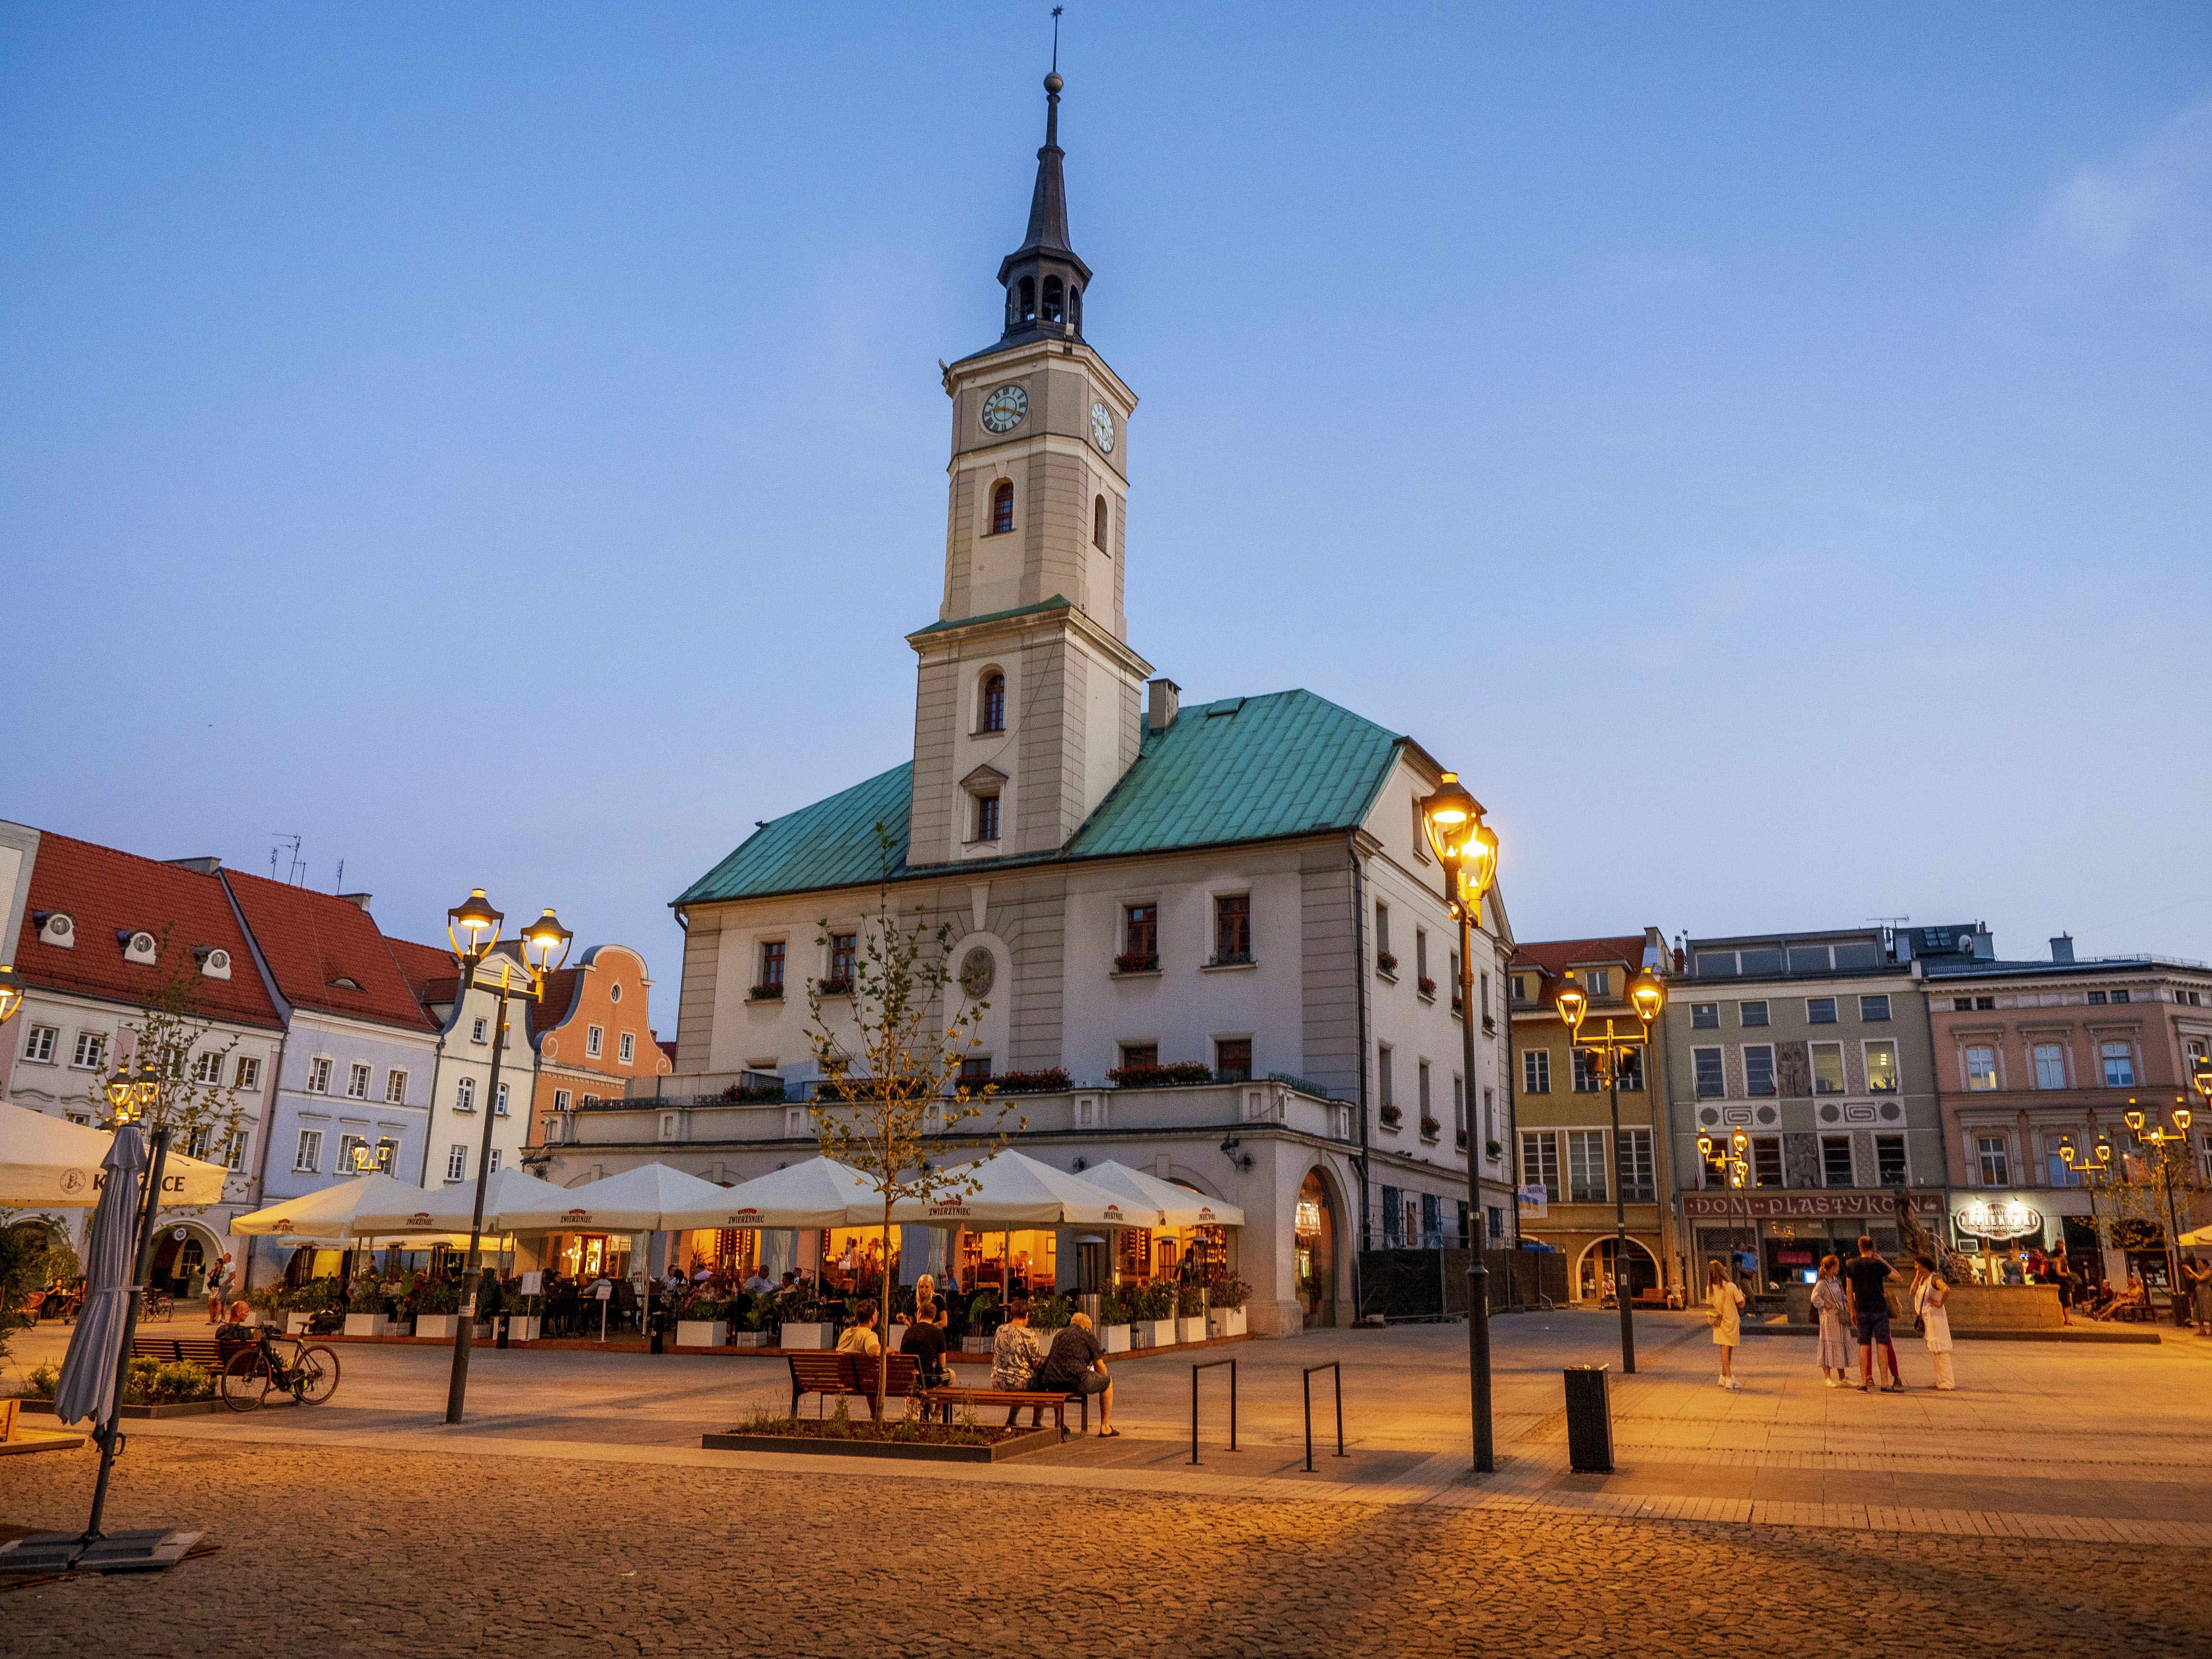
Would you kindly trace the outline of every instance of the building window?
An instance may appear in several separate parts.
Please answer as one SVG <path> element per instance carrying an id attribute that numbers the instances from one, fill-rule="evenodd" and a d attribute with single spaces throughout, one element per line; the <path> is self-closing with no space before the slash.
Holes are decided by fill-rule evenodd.
<path id="1" fill-rule="evenodd" d="M 221 1052 L 204 1052 L 194 1057 L 191 1073 L 191 1081 L 220 1087 L 223 1055 Z"/>
<path id="2" fill-rule="evenodd" d="M 988 1083 L 991 1076 L 992 1059 L 988 1055 L 965 1057 L 960 1062 L 958 1081 L 963 1085 L 978 1085 Z"/>
<path id="3" fill-rule="evenodd" d="M 1571 1065 L 1573 1091 L 1577 1092 L 1596 1092 L 1600 1087 L 1592 1055 L 1583 1048 L 1577 1046 L 1571 1050 Z"/>
<path id="4" fill-rule="evenodd" d="M 2070 1139 L 2065 1136 L 2046 1140 L 2046 1159 L 2048 1176 L 2048 1184 L 2055 1188 L 2065 1188 L 2081 1184 L 2081 1178 L 2067 1165 L 2063 1150 L 2071 1145 Z"/>
<path id="5" fill-rule="evenodd" d="M 1860 1018 L 1863 1023 L 1887 1022 L 1891 1018 L 1890 999 L 1887 994 L 1877 995 L 1864 995 L 1860 998 Z"/>
<path id="6" fill-rule="evenodd" d="M 1774 1050 L 1772 1045 L 1747 1045 L 1743 1050 L 1747 1096 L 1770 1097 L 1776 1093 Z"/>
<path id="7" fill-rule="evenodd" d="M 997 793 L 977 796 L 975 804 L 975 840 L 979 842 L 997 842 L 1000 837 L 1000 798 Z"/>
<path id="8" fill-rule="evenodd" d="M 1489 975 L 1485 972 L 1479 975 L 1480 1004 L 1481 1016 L 1486 1026 L 1492 1018 Z M 1457 988 L 1461 983 L 1461 971 L 1459 953 L 1455 951 L 1451 953 L 1451 982 L 1455 989 L 1454 1000 L 1458 1000 Z"/>
<path id="9" fill-rule="evenodd" d="M 786 940 L 776 939 L 763 941 L 761 946 L 761 969 L 757 984 L 763 988 L 774 987 L 779 989 L 783 986 L 786 954 Z"/>
<path id="10" fill-rule="evenodd" d="M 1617 1075 L 1620 1090 L 1627 1092 L 1640 1092 L 1644 1088 L 1644 1049 L 1640 1047 L 1632 1047 L 1621 1051 L 1618 1060 Z"/>
<path id="11" fill-rule="evenodd" d="M 1969 1091 L 1994 1091 L 1998 1085 L 1995 1050 L 1990 1047 L 1977 1046 L 1966 1049 L 1966 1086 Z"/>
<path id="12" fill-rule="evenodd" d="M 1611 969 L 1605 968 L 1589 968 L 1579 970 L 1583 989 L 1592 998 L 1609 997 Z"/>
<path id="13" fill-rule="evenodd" d="M 1523 1073 L 1522 1092 L 1528 1095 L 1547 1095 L 1550 1092 L 1548 1051 L 1532 1049 L 1524 1051 L 1522 1056 Z"/>
<path id="14" fill-rule="evenodd" d="M 503 1117 L 509 1115 L 509 1083 L 502 1080 L 497 1087 L 494 1109 L 495 1115 Z"/>
<path id="15" fill-rule="evenodd" d="M 472 1020 L 471 1042 L 478 1044 L 484 1044 L 488 1040 L 488 1021 L 486 1018 L 479 1017 Z"/>
<path id="16" fill-rule="evenodd" d="M 1401 1220 L 1404 1212 L 1400 1189 L 1386 1185 L 1382 1188 L 1382 1218 L 1383 1224 L 1383 1243 L 1385 1248 L 1397 1248 L 1402 1243 Z"/>
<path id="17" fill-rule="evenodd" d="M 2107 994 L 2103 991 L 2093 990 L 2087 994 L 2087 1002 L 2091 1005 L 2102 1006 L 2107 1003 Z M 1969 1006 L 1969 999 L 1958 999 L 1954 1006 L 1962 1010 Z"/>
<path id="18" fill-rule="evenodd" d="M 1004 732 L 1006 726 L 1006 682 L 1003 674 L 994 672 L 985 678 L 982 688 L 981 708 L 978 731 L 983 733 Z"/>
<path id="19" fill-rule="evenodd" d="M 1864 1046 L 1867 1090 L 1875 1093 L 1895 1093 L 1899 1086 L 1899 1082 L 1895 1043 L 1887 1040 L 1867 1042 Z"/>
<path id="20" fill-rule="evenodd" d="M 405 1104 L 408 1080 L 408 1072 L 396 1068 L 388 1072 L 385 1099 L 387 1103 Z"/>
<path id="21" fill-rule="evenodd" d="M 1428 937 L 1425 930 L 1417 927 L 1415 946 L 1417 982 L 1425 982 L 1431 980 L 1428 961 Z"/>
<path id="22" fill-rule="evenodd" d="M 1837 1003 L 1835 998 L 1810 998 L 1806 1000 L 1808 1024 L 1837 1024 Z"/>
<path id="23" fill-rule="evenodd" d="M 1216 1069 L 1218 1080 L 1231 1082 L 1250 1081 L 1253 1069 L 1252 1041 L 1249 1038 L 1216 1040 Z M 1423 1066 L 1425 1083 L 1426 1068 Z"/>
<path id="24" fill-rule="evenodd" d="M 471 1077 L 464 1077 L 459 1079 L 457 1085 L 454 1109 L 457 1112 L 471 1113 L 476 1109 L 476 1079 Z"/>
<path id="25" fill-rule="evenodd" d="M 635 1063 L 635 1034 L 625 1032 L 620 1035 L 618 1044 L 618 1063 L 627 1066 Z"/>
<path id="26" fill-rule="evenodd" d="M 76 1041 L 72 1066 L 78 1068 L 98 1070 L 104 1066 L 106 1053 L 106 1036 L 103 1033 L 81 1030 Z"/>
<path id="27" fill-rule="evenodd" d="M 2064 1089 L 2067 1085 L 2063 1047 L 2056 1043 L 2036 1044 L 2033 1050 L 2037 1088 L 2043 1090 Z"/>
<path id="28" fill-rule="evenodd" d="M 341 1135 L 335 1169 L 339 1175 L 349 1175 L 362 1172 L 356 1155 L 356 1149 L 366 1147 L 368 1144 L 364 1137 L 349 1133 Z"/>
<path id="29" fill-rule="evenodd" d="M 1216 897 L 1216 961 L 1223 963 L 1239 963 L 1252 960 L 1252 947 L 1249 894 L 1223 895 Z"/>
<path id="30" fill-rule="evenodd" d="M 1809 1044 L 1814 1094 L 1818 1095 L 1844 1093 L 1845 1085 L 1842 1044 L 1832 1042 Z"/>
<path id="31" fill-rule="evenodd" d="M 1380 1106 L 1384 1112 L 1395 1111 L 1394 1080 L 1394 1052 L 1389 1044 L 1378 1044 L 1378 1081 Z"/>
<path id="32" fill-rule="evenodd" d="M 569 1090 L 555 1090 L 553 1098 L 553 1109 L 557 1112 L 569 1111 L 572 1095 Z"/>
<path id="33" fill-rule="evenodd" d="M 1467 1117 L 1464 1080 L 1460 1075 L 1455 1074 L 1453 1081 L 1454 1121 L 1455 1133 L 1462 1146 L 1465 1145 L 1469 1127 Z"/>
<path id="34" fill-rule="evenodd" d="M 1421 1060 L 1417 1063 L 1417 1091 L 1419 1115 L 1425 1133 L 1427 1124 L 1434 1121 L 1431 1102 L 1431 1065 L 1426 1060 Z"/>
<path id="35" fill-rule="evenodd" d="M 1102 494 L 1094 499 L 1093 531 L 1094 546 L 1103 552 L 1108 549 L 1109 510 L 1106 499 Z"/>
<path id="36" fill-rule="evenodd" d="M 1693 1029 L 1718 1029 L 1718 1004 L 1708 1002 L 1692 1004 L 1692 1021 Z"/>
<path id="37" fill-rule="evenodd" d="M 1781 1187 L 1784 1184 L 1782 1146 L 1779 1137 L 1754 1137 L 1752 1142 L 1753 1182 L 1756 1188 Z"/>
<path id="38" fill-rule="evenodd" d="M 372 1073 L 371 1066 L 363 1063 L 355 1063 L 349 1066 L 347 1095 L 349 1098 L 365 1100 L 369 1097 Z"/>
<path id="39" fill-rule="evenodd" d="M 227 1138 L 223 1147 L 226 1167 L 233 1170 L 241 1170 L 246 1148 L 247 1133 L 241 1127 Z"/>
<path id="40" fill-rule="evenodd" d="M 992 495 L 990 534 L 1010 533 L 1013 528 L 1013 487 L 1010 481 L 1001 481 L 995 484 Z"/>
<path id="41" fill-rule="evenodd" d="M 1483 1130 L 1486 1142 L 1496 1139 L 1497 1134 L 1494 1090 L 1486 1086 L 1482 1091 L 1483 1115 Z"/>
<path id="42" fill-rule="evenodd" d="M 1522 1136 L 1522 1183 L 1543 1188 L 1547 1203 L 1559 1202 L 1560 1193 L 1556 1137 L 1553 1132 L 1524 1132 Z"/>
<path id="43" fill-rule="evenodd" d="M 1764 1000 L 1742 1002 L 1739 1004 L 1741 1024 L 1745 1027 L 1763 1027 L 1770 1025 L 1769 1004 Z"/>
<path id="44" fill-rule="evenodd" d="M 1969 997 L 1954 997 L 1953 1001 L 1953 1012 L 1971 1012 L 1972 1008 L 1972 999 Z M 2091 993 L 2091 1000 L 2101 1000 L 2101 994 Z"/>
<path id="45" fill-rule="evenodd" d="M 1856 1185 L 1850 1140 L 1846 1135 L 1831 1135 L 1821 1138 L 1823 1182 L 1826 1187 L 1848 1188 Z"/>
<path id="46" fill-rule="evenodd" d="M 261 1061 L 258 1058 L 241 1056 L 237 1059 L 236 1065 L 234 1087 L 240 1091 L 251 1091 L 258 1090 L 258 1081 Z"/>
<path id="47" fill-rule="evenodd" d="M 1980 1182 L 1983 1186 L 1999 1187 L 2010 1185 L 2009 1165 L 2005 1139 L 2000 1136 L 1979 1136 L 1977 1141 L 1978 1163 Z"/>
<path id="48" fill-rule="evenodd" d="M 2110 1000 L 2112 1005 L 2125 1004 L 2130 1000 L 2130 993 L 2125 989 L 2119 989 L 2111 992 Z"/>
<path id="49" fill-rule="evenodd" d="M 33 1025 L 28 1030 L 22 1058 L 33 1063 L 51 1064 L 58 1040 L 58 1028 Z"/>
<path id="50" fill-rule="evenodd" d="M 1882 1187 L 1897 1187 L 1907 1184 L 1908 1176 L 1905 1140 L 1902 1135 L 1879 1135 L 1875 1138 L 1878 1182 Z"/>
<path id="51" fill-rule="evenodd" d="M 325 1094 L 329 1093 L 332 1064 L 330 1059 L 317 1057 L 310 1060 L 306 1091 L 315 1094 Z"/>
<path id="52" fill-rule="evenodd" d="M 1724 1093 L 1724 1074 L 1723 1052 L 1719 1048 L 1700 1048 L 1692 1050 L 1696 1093 L 1699 1098 L 1719 1098 Z"/>
<path id="53" fill-rule="evenodd" d="M 450 1182 L 459 1182 L 466 1177 L 467 1147 L 462 1144 L 453 1144 L 450 1146 L 446 1169 L 446 1179 Z"/>
<path id="54" fill-rule="evenodd" d="M 1570 1200 L 1576 1202 L 1605 1202 L 1610 1196 L 1604 1166 L 1604 1131 L 1566 1131 Z"/>
<path id="55" fill-rule="evenodd" d="M 1996 1008 L 1996 999 L 1992 996 L 1983 996 L 1974 999 L 1975 1010 L 1978 1012 L 1991 1012 Z"/>
<path id="56" fill-rule="evenodd" d="M 852 985 L 857 960 L 857 934 L 848 933 L 830 935 L 830 977 L 833 982 L 849 988 Z"/>
<path id="57" fill-rule="evenodd" d="M 319 1169 L 322 1137 L 321 1131 L 303 1129 L 299 1133 L 293 1171 L 301 1173 L 316 1173 Z"/>
<path id="58" fill-rule="evenodd" d="M 1503 1239 L 1505 1234 L 1504 1211 L 1500 1206 L 1486 1206 L 1489 1236 L 1492 1240 Z"/>
<path id="59" fill-rule="evenodd" d="M 1120 1044 L 1121 1066 L 1125 1070 L 1155 1066 L 1158 1066 L 1158 1048 L 1156 1042 Z"/>
<path id="60" fill-rule="evenodd" d="M 2131 1044 L 2125 1042 L 2103 1042 L 2100 1049 L 2104 1085 L 2109 1088 L 2135 1087 L 2136 1078 Z"/>
<path id="61" fill-rule="evenodd" d="M 1651 1131 L 1643 1128 L 1630 1128 L 1620 1131 L 1616 1139 L 1617 1176 L 1620 1183 L 1623 1200 L 1628 1202 L 1652 1202 L 1656 1197 Z"/>
<path id="62" fill-rule="evenodd" d="M 1158 915 L 1156 903 L 1125 906 L 1125 949 L 1127 956 L 1154 967 L 1158 967 Z"/>
<path id="63" fill-rule="evenodd" d="M 601 1057 L 603 1052 L 604 1033 L 602 1026 L 588 1025 L 586 1033 L 586 1056 L 591 1058 Z"/>
<path id="64" fill-rule="evenodd" d="M 1376 946 L 1378 967 L 1387 973 L 1395 972 L 1395 960 L 1391 947 L 1389 905 L 1378 902 L 1375 907 Z"/>
<path id="65" fill-rule="evenodd" d="M 1060 277 L 1048 276 L 1044 281 L 1042 289 L 1042 321 L 1057 325 L 1064 320 L 1063 307 L 1063 286 Z"/>

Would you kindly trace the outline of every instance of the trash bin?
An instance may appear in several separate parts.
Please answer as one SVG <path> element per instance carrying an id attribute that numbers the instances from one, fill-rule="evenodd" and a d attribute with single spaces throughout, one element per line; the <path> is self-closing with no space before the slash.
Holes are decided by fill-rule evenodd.
<path id="1" fill-rule="evenodd" d="M 1607 1365 L 1574 1365 L 1565 1369 L 1565 1406 L 1571 1471 L 1577 1473 L 1607 1473 L 1613 1469 L 1607 1369 Z"/>

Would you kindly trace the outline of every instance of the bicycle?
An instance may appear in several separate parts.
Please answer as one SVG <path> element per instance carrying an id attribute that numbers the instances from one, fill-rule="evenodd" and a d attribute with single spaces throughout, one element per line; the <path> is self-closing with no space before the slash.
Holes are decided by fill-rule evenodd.
<path id="1" fill-rule="evenodd" d="M 167 1320 L 173 1316 L 174 1310 L 174 1300 L 170 1291 L 149 1286 L 145 1290 L 143 1314 L 148 1319 L 158 1318 Z"/>
<path id="2" fill-rule="evenodd" d="M 339 1362 L 335 1353 L 325 1346 L 305 1345 L 292 1338 L 280 1339 L 291 1348 L 289 1362 L 279 1352 L 279 1341 L 267 1327 L 259 1328 L 254 1346 L 230 1356 L 220 1376 L 220 1394 L 225 1406 L 241 1413 L 256 1409 L 272 1394 L 286 1395 L 301 1404 L 324 1404 L 334 1393 L 339 1379 Z"/>

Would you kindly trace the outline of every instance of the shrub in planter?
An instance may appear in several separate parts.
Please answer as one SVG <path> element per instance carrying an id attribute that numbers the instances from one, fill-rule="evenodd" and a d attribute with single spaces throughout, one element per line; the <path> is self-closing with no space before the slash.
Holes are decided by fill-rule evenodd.
<path id="1" fill-rule="evenodd" d="M 425 1282 L 416 1291 L 415 1297 L 415 1310 L 418 1314 L 436 1315 L 457 1315 L 462 1307 L 462 1287 L 453 1280 L 436 1279 Z"/>
<path id="2" fill-rule="evenodd" d="M 1397 966 L 1397 959 L 1393 953 L 1386 952 L 1378 952 L 1376 959 L 1377 969 L 1385 975 L 1394 975 Z"/>
<path id="3" fill-rule="evenodd" d="M 1178 1288 L 1175 1297 L 1174 1310 L 1176 1316 L 1182 1318 L 1195 1318 L 1203 1315 L 1206 1304 L 1206 1292 L 1202 1288 L 1195 1286 Z"/>
<path id="4" fill-rule="evenodd" d="M 312 1313 L 329 1310 L 341 1306 L 343 1292 L 338 1280 L 334 1276 L 312 1279 L 293 1291 L 288 1310 Z"/>
<path id="5" fill-rule="evenodd" d="M 1209 1279 L 1206 1288 L 1208 1304 L 1214 1309 L 1236 1310 L 1243 1309 L 1250 1295 L 1250 1287 L 1247 1283 L 1222 1270 L 1217 1270 L 1215 1276 Z"/>
<path id="6" fill-rule="evenodd" d="M 1072 1086 L 1071 1074 L 1064 1069 L 1054 1067 L 1034 1072 L 1002 1073 L 989 1079 L 1000 1094 L 1065 1091 Z"/>
<path id="7" fill-rule="evenodd" d="M 1393 1105 L 1386 1105 L 1380 1108 L 1378 1115 L 1382 1123 L 1386 1127 L 1394 1128 L 1399 1126 L 1402 1119 L 1401 1109 Z"/>
<path id="8" fill-rule="evenodd" d="M 384 1315 L 389 1312 L 390 1295 L 384 1284 L 374 1279 L 361 1279 L 353 1283 L 347 1304 L 348 1311 L 358 1314 Z"/>
<path id="9" fill-rule="evenodd" d="M 1420 1132 L 1425 1138 L 1433 1140 L 1440 1137 L 1441 1125 L 1439 1121 L 1431 1117 L 1424 1117 L 1420 1122 Z"/>
<path id="10" fill-rule="evenodd" d="M 1214 1076 L 1211 1067 L 1197 1062 L 1181 1062 L 1171 1064 L 1141 1065 L 1113 1068 L 1107 1073 L 1109 1082 L 1120 1088 L 1146 1088 L 1185 1085 L 1210 1083 Z"/>
<path id="11" fill-rule="evenodd" d="M 1425 997 L 1433 997 L 1436 990 L 1436 981 L 1432 977 L 1422 976 L 1417 981 L 1419 994 Z"/>
<path id="12" fill-rule="evenodd" d="M 784 997 L 784 988 L 781 983 L 755 985 L 748 994 L 748 1000 L 781 1000 Z"/>
<path id="13" fill-rule="evenodd" d="M 50 1401 L 54 1397 L 58 1383 L 58 1367 L 52 1364 L 45 1364 L 33 1370 L 27 1379 L 30 1398 Z"/>
<path id="14" fill-rule="evenodd" d="M 1501 1158 L 1503 1150 L 1501 1143 L 1495 1139 L 1486 1140 L 1486 1155 L 1492 1160 Z"/>
<path id="15" fill-rule="evenodd" d="M 818 994 L 825 997 L 850 995 L 852 992 L 852 981 L 849 976 L 820 978 L 817 983 Z"/>
<path id="16" fill-rule="evenodd" d="M 1066 1326 L 1074 1310 L 1072 1299 L 1067 1297 L 1057 1295 L 1030 1301 L 1029 1322 L 1031 1328 L 1042 1331 L 1056 1331 Z"/>
<path id="17" fill-rule="evenodd" d="M 1115 957 L 1115 971 L 1119 974 L 1135 974 L 1159 971 L 1161 957 L 1156 953 L 1123 953 Z"/>
<path id="18" fill-rule="evenodd" d="M 732 1085 L 723 1091 L 721 1098 L 732 1103 L 771 1103 L 782 1102 L 786 1098 L 784 1087 L 778 1084 L 748 1087 Z"/>
<path id="19" fill-rule="evenodd" d="M 247 1291 L 244 1297 L 249 1307 L 260 1313 L 272 1316 L 292 1310 L 294 1292 L 292 1287 L 280 1280 L 274 1284 Z"/>

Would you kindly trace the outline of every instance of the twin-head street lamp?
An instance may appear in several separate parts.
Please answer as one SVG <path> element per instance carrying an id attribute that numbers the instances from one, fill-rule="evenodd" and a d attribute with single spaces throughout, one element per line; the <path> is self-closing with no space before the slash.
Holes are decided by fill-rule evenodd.
<path id="1" fill-rule="evenodd" d="M 1665 1004 L 1665 989 L 1657 978 L 1647 969 L 1629 988 L 1629 999 L 1641 1027 L 1640 1039 L 1631 1033 L 1615 1033 L 1613 1016 L 1606 1016 L 1604 1037 L 1583 1040 L 1582 1029 L 1589 1012 L 1589 998 L 1570 973 L 1555 999 L 1559 1015 L 1568 1031 L 1571 1043 L 1606 1082 L 1609 1094 L 1614 1164 L 1616 1228 L 1613 1279 L 1620 1323 L 1624 1373 L 1637 1371 L 1625 1206 L 1627 1165 L 1620 1154 L 1619 1077 L 1622 1069 L 1649 1048 L 1652 1030 Z M 1652 1086 L 1648 1078 L 1644 1082 L 1648 1102 Z"/>
<path id="2" fill-rule="evenodd" d="M 1700 1133 L 1696 1139 L 1701 1159 L 1707 1164 L 1719 1164 L 1730 1192 L 1741 1192 L 1749 1183 L 1749 1133 L 1738 1129 L 1723 1144 L 1709 1134 Z M 1746 1195 L 1747 1223 L 1753 1237 L 1754 1252 L 1757 1249 L 1756 1220 L 1749 1213 L 1749 1199 Z"/>
<path id="3" fill-rule="evenodd" d="M 1468 1114 L 1468 1155 L 1469 1281 L 1468 1319 L 1474 1468 L 1489 1473 L 1495 1468 L 1492 1419 L 1487 1279 L 1479 1164 L 1472 1110 L 1475 1079 L 1474 932 L 1479 922 L 1482 898 L 1495 879 L 1499 840 L 1484 821 L 1484 810 L 1453 772 L 1443 772 L 1437 789 L 1418 802 L 1425 835 L 1446 877 L 1448 908 L 1458 924 L 1460 983 L 1457 993 L 1462 1028 L 1462 1107 Z"/>
<path id="4" fill-rule="evenodd" d="M 158 1103 L 162 1085 L 159 1072 L 150 1060 L 144 1060 L 134 1067 L 120 1060 L 101 1086 L 110 1107 L 106 1127 L 113 1127 L 143 1120 Z"/>
<path id="5" fill-rule="evenodd" d="M 507 1003 L 514 993 L 542 1000 L 546 976 L 563 965 L 573 938 L 549 908 L 519 935 L 527 985 L 514 986 L 507 961 L 501 962 L 498 989 L 499 999 L 476 1182 L 469 1251 L 463 1279 L 463 1314 L 457 1322 L 446 1421 L 457 1424 L 463 1419 L 477 1290 L 481 1276 L 481 1235 L 502 1054 L 507 1035 Z M 448 912 L 448 937 L 464 969 L 455 1006 L 458 1012 L 481 964 L 498 943 L 505 919 L 478 888 Z"/>
<path id="6" fill-rule="evenodd" d="M 2157 1146 L 2162 1154 L 2158 1160 L 2160 1183 L 2166 1209 L 2166 1236 L 2164 1240 L 2169 1294 L 2178 1322 L 2185 1326 L 2188 1321 L 2180 1284 L 2177 1240 L 2181 1231 L 2173 1198 L 2172 1160 L 2162 1155 L 2168 1143 L 2185 1146 L 2194 1115 L 2185 1103 L 2187 1097 L 2176 1094 L 2174 1105 L 2167 1115 L 2174 1127 L 2169 1132 L 2164 1121 L 2139 1109 L 2133 1097 L 2124 1117 L 2136 1141 Z M 2204 1064 L 2192 1067 L 2191 1086 L 2212 1101 L 2212 1076 Z"/>

